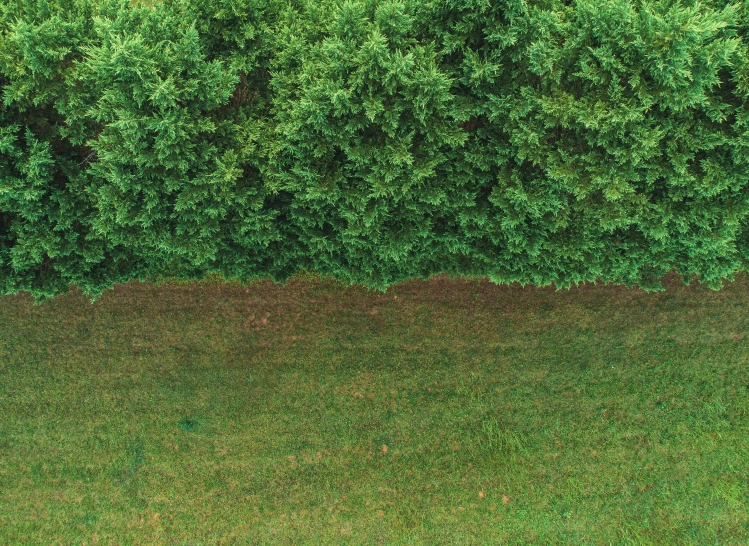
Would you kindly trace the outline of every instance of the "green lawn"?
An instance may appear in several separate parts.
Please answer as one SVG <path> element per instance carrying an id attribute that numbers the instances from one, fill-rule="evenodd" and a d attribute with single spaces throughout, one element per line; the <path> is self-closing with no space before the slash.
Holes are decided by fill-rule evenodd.
<path id="1" fill-rule="evenodd" d="M 245 287 L 221 283 L 156 285 L 137 282 L 119 286 L 92 305 L 78 290 L 36 308 L 27 294 L 0 298 L 0 544 L 694 544 L 749 545 L 749 315 L 749 284 L 743 275 L 718 292 L 668 276 L 666 292 L 650 294 L 621 287 L 588 285 L 564 291 L 438 277 L 404 283 L 383 294 L 308 276 L 293 277 L 285 288 L 268 281 Z"/>

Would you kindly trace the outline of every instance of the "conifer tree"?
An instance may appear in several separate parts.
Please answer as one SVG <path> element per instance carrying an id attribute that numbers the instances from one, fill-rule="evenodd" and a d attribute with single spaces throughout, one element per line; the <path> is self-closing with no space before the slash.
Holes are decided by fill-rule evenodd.
<path id="1" fill-rule="evenodd" d="M 94 295 L 116 283 L 140 277 L 144 265 L 133 259 L 129 247 L 113 247 L 89 229 L 95 212 L 83 192 L 86 178 L 85 167 L 92 151 L 82 143 L 81 136 L 96 128 L 79 124 L 68 124 L 64 113 L 72 107 L 66 90 L 75 62 L 82 58 L 81 48 L 93 40 L 93 16 L 96 8 L 87 0 L 3 0 L 0 4 L 0 86 L 2 90 L 0 109 L 0 287 L 7 295 L 26 289 L 39 301 L 67 292 L 71 282 L 92 286 Z"/>
<path id="2" fill-rule="evenodd" d="M 470 172 L 492 172 L 490 203 L 494 204 L 485 226 L 494 246 L 489 254 L 474 252 L 488 270 L 513 272 L 491 276 L 496 280 L 533 279 L 533 283 L 562 285 L 596 278 L 651 289 L 663 288 L 655 280 L 673 268 L 688 278 L 695 273 L 713 289 L 746 265 L 746 251 L 736 247 L 747 212 L 745 133 L 742 120 L 746 111 L 746 7 L 741 5 L 616 0 L 561 2 L 527 2 L 520 0 L 493 2 L 447 0 L 422 2 L 420 29 L 439 40 L 451 76 L 459 82 L 454 92 L 466 98 L 478 114 L 463 156 Z"/>
<path id="3" fill-rule="evenodd" d="M 193 14 L 182 2 L 166 0 L 151 7 L 132 6 L 124 0 L 102 3 L 94 28 L 99 41 L 96 45 L 83 48 L 85 57 L 76 74 L 79 108 L 68 115 L 102 125 L 101 131 L 89 143 L 98 158 L 87 170 L 89 182 L 86 190 L 98 212 L 92 228 L 112 243 L 135 249 L 136 255 L 152 265 L 148 270 L 157 276 L 170 275 L 197 279 L 214 270 L 246 280 L 258 272 L 282 280 L 297 271 L 290 271 L 284 253 L 267 246 L 275 240 L 287 245 L 274 219 L 279 213 L 271 207 L 263 208 L 265 194 L 258 177 L 256 142 L 262 132 L 262 105 L 254 104 L 237 73 L 248 66 L 229 66 L 226 58 L 207 59 Z"/>

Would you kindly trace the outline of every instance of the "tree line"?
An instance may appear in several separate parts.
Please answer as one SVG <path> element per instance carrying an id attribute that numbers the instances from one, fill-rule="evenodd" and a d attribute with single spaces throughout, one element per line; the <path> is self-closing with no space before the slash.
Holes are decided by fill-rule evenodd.
<path id="1" fill-rule="evenodd" d="M 743 2 L 676 0 L 159 0 L 150 6 L 123 0 L 0 0 L 0 289 L 6 295 L 28 290 L 38 304 L 77 286 L 94 301 L 116 283 L 167 277 L 196 280 L 214 272 L 243 281 L 266 277 L 282 283 L 302 269 L 381 290 L 407 279 L 442 273 L 561 288 L 596 279 L 651 291 L 664 289 L 658 279 L 675 269 L 687 284 L 695 276 L 715 291 L 749 265 L 749 4 Z"/>

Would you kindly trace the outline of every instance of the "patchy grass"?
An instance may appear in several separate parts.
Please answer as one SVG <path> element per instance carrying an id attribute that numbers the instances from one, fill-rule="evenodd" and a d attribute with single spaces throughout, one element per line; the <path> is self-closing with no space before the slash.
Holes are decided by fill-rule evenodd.
<path id="1" fill-rule="evenodd" d="M 222 283 L 132 283 L 114 288 L 92 306 L 78 290 L 36 308 L 27 294 L 0 298 L 0 543 L 121 544 L 749 544 L 749 349 L 747 345 L 749 292 L 745 276 L 716 293 L 669 276 L 666 292 L 652 294 L 620 287 L 585 285 L 568 291 L 500 286 L 486 281 L 438 278 L 401 284 L 382 294 L 307 275 L 292 278 L 286 287 L 263 281 L 247 287 Z"/>

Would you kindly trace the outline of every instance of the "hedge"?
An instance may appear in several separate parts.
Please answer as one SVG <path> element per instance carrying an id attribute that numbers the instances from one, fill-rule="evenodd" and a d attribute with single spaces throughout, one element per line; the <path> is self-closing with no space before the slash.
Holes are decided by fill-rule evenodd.
<path id="1" fill-rule="evenodd" d="M 654 291 L 664 289 L 659 279 L 674 269 L 688 285 L 694 276 L 715 291 L 749 265 L 749 4 L 714 1 L 552 0 L 162 0 L 150 6 L 117 0 L 0 0 L 0 288 L 6 296 L 27 290 L 38 304 L 78 286 L 93 301 L 116 283 L 162 277 L 197 280 L 213 273 L 244 282 L 265 277 L 281 283 L 303 269 L 379 290 L 408 279 L 440 274 L 558 287 L 596 280 Z"/>

